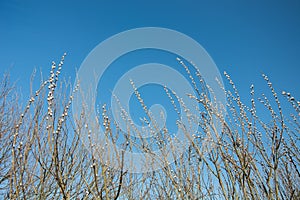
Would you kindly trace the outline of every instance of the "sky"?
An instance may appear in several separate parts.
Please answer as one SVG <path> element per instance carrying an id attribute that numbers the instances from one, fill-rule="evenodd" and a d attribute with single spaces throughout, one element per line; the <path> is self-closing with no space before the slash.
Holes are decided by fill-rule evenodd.
<path id="1" fill-rule="evenodd" d="M 267 87 L 261 76 L 262 72 L 267 74 L 278 91 L 285 90 L 290 91 L 298 100 L 300 96 L 300 2 L 296 0 L 278 1 L 205 1 L 195 0 L 181 1 L 177 0 L 167 1 L 154 0 L 150 1 L 112 1 L 96 0 L 86 1 L 41 1 L 1 0 L 0 5 L 0 73 L 9 72 L 12 80 L 20 90 L 24 92 L 25 99 L 29 90 L 30 77 L 35 68 L 46 76 L 51 66 L 51 60 L 58 62 L 63 53 L 68 52 L 61 76 L 74 82 L 76 72 L 86 57 L 99 43 L 116 34 L 130 29 L 144 27 L 161 27 L 175 30 L 185 34 L 192 38 L 202 45 L 214 61 L 221 74 L 225 71 L 229 73 L 236 84 L 241 94 L 248 97 L 250 85 L 254 84 L 259 92 L 267 93 Z M 145 61 L 158 62 L 157 57 L 151 54 Z"/>

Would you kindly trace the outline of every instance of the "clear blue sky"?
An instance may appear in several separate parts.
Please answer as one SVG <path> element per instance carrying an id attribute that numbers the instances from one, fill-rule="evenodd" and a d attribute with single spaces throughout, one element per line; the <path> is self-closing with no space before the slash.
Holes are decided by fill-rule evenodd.
<path id="1" fill-rule="evenodd" d="M 67 78 L 71 77 L 74 81 L 75 69 L 79 68 L 81 63 L 87 55 L 98 43 L 115 34 L 125 30 L 139 27 L 154 26 L 169 28 L 182 32 L 198 41 L 209 53 L 217 65 L 221 73 L 225 70 L 229 72 L 243 94 L 249 92 L 249 87 L 253 82 L 258 87 L 264 83 L 260 76 L 262 72 L 268 74 L 277 89 L 292 91 L 296 97 L 300 98 L 300 1 L 295 0 L 279 1 L 201 1 L 197 0 L 183 1 L 176 0 L 168 1 L 106 1 L 102 0 L 82 1 L 41 1 L 1 0 L 0 5 L 0 72 L 9 71 L 13 81 L 17 81 L 17 86 L 28 92 L 29 78 L 34 68 L 41 69 L 44 74 L 48 73 L 52 59 L 58 61 L 64 52 L 68 53 L 62 75 Z"/>

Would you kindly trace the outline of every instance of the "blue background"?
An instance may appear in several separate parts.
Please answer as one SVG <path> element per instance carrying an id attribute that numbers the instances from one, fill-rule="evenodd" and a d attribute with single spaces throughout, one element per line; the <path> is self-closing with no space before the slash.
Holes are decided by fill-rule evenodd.
<path id="1" fill-rule="evenodd" d="M 1 0 L 0 5 L 0 73 L 10 72 L 12 81 L 23 91 L 23 95 L 27 100 L 29 88 L 30 76 L 35 68 L 42 71 L 44 76 L 48 75 L 52 59 L 58 61 L 64 52 L 68 53 L 62 75 L 67 79 L 74 80 L 76 71 L 84 59 L 93 48 L 102 41 L 115 34 L 133 28 L 150 26 L 170 28 L 181 32 L 193 38 L 201 44 L 211 56 L 217 65 L 221 73 L 226 70 L 236 83 L 242 95 L 248 95 L 252 82 L 258 88 L 259 92 L 267 92 L 267 87 L 261 77 L 261 73 L 267 73 L 278 91 L 285 90 L 291 91 L 298 100 L 300 96 L 299 88 L 300 82 L 300 1 L 210 1 L 181 1 L 177 0 L 167 1 L 106 1 L 102 0 L 82 1 L 41 1 Z"/>

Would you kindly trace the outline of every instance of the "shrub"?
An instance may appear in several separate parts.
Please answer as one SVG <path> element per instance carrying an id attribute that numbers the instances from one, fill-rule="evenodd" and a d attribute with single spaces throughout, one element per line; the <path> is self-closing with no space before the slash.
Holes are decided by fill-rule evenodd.
<path id="1" fill-rule="evenodd" d="M 299 129 L 300 103 L 289 92 L 281 92 L 286 101 L 283 108 L 276 92 L 267 76 L 262 75 L 271 91 L 271 97 L 264 95 L 256 100 L 253 85 L 250 89 L 250 102 L 243 103 L 235 85 L 228 74 L 224 74 L 231 86 L 228 91 L 223 88 L 227 98 L 227 113 L 221 111 L 219 106 L 210 101 L 207 87 L 200 75 L 191 79 L 197 92 L 197 96 L 189 96 L 201 105 L 202 110 L 198 112 L 197 121 L 190 122 L 199 124 L 199 133 L 185 133 L 191 136 L 191 146 L 173 163 L 161 169 L 151 172 L 140 174 L 134 174 L 124 171 L 121 165 L 119 169 L 110 168 L 109 163 L 101 162 L 101 153 L 92 140 L 84 149 L 80 137 L 92 131 L 92 124 L 87 123 L 87 114 L 82 111 L 82 115 L 76 120 L 70 115 L 70 108 L 74 93 L 80 91 L 80 85 L 73 89 L 59 82 L 59 76 L 64 60 L 64 56 L 57 67 L 53 61 L 49 77 L 29 99 L 25 108 L 21 111 L 18 100 L 10 86 L 8 76 L 4 77 L 1 83 L 0 94 L 0 146 L 0 197 L 7 199 L 161 199 L 300 199 L 299 187 L 300 181 L 299 164 L 300 160 L 299 143 Z M 101 112 L 107 137 L 113 141 L 117 140 L 118 135 L 123 134 L 126 139 L 125 148 L 136 148 L 143 152 L 147 150 L 147 142 L 138 143 L 119 130 L 117 122 L 110 117 L 109 110 L 104 106 Z M 163 146 L 169 131 L 165 128 L 153 141 Z M 257 104 L 263 105 L 265 111 L 269 116 L 259 117 L 257 110 Z M 168 96 L 180 102 L 180 98 L 166 88 Z M 221 126 L 221 132 L 217 131 L 214 117 Z M 181 62 L 189 74 L 188 66 Z M 285 110 L 289 102 L 290 108 Z"/>

